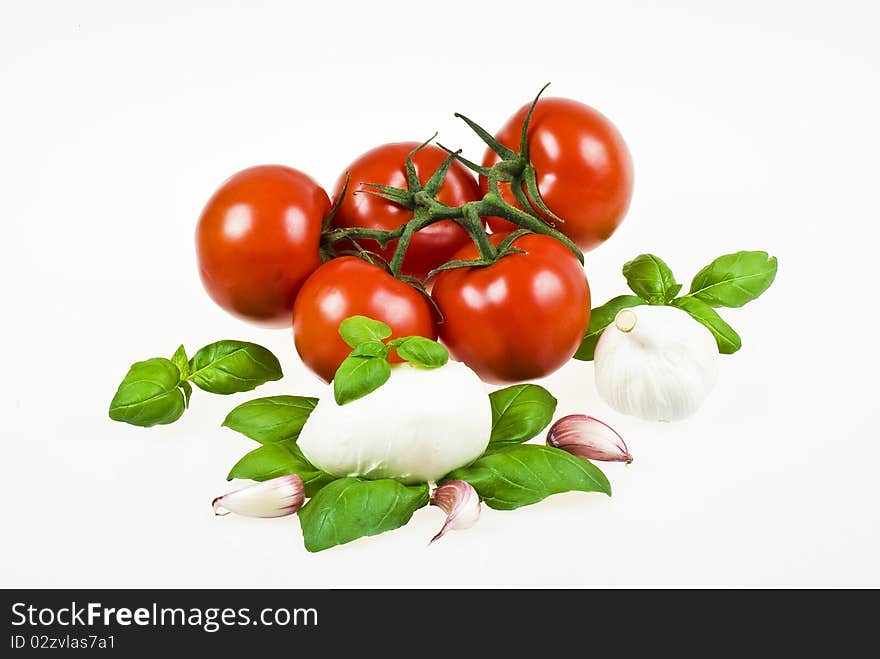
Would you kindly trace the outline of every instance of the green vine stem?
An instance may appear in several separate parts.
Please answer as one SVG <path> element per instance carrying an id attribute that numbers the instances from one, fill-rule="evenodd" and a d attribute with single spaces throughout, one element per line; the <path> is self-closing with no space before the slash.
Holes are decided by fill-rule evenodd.
<path id="1" fill-rule="evenodd" d="M 481 258 L 488 261 L 493 262 L 498 258 L 498 253 L 491 241 L 483 225 L 478 207 L 481 202 L 473 202 L 462 207 L 463 219 L 462 225 L 468 232 L 478 249 Z"/>
<path id="2" fill-rule="evenodd" d="M 400 238 L 406 228 L 406 224 L 401 226 L 391 231 L 356 227 L 350 228 L 337 228 L 328 230 L 323 233 L 322 240 L 325 244 L 330 245 L 345 240 L 349 241 L 358 240 L 375 240 L 383 249 L 390 241 Z"/>
<path id="3" fill-rule="evenodd" d="M 524 121 L 518 153 L 503 145 L 484 129 L 464 115 L 456 113 L 501 159 L 491 167 L 483 167 L 461 156 L 461 152 L 438 145 L 450 154 L 422 187 L 413 164 L 413 156 L 432 142 L 436 134 L 409 153 L 405 162 L 407 187 L 403 189 L 372 183 L 363 183 L 363 192 L 377 196 L 413 211 L 413 219 L 391 231 L 358 227 L 346 228 L 332 228 L 327 221 L 322 237 L 322 250 L 332 253 L 334 244 L 341 241 L 373 240 L 383 248 L 395 240 L 399 241 L 389 265 L 390 273 L 399 278 L 406 251 L 414 234 L 430 225 L 443 220 L 455 220 L 466 230 L 479 250 L 480 259 L 461 263 L 471 265 L 488 265 L 510 253 L 519 252 L 509 247 L 511 240 L 500 250 L 494 247 L 480 218 L 492 216 L 500 217 L 520 227 L 518 234 L 529 232 L 546 235 L 564 243 L 583 264 L 583 254 L 569 238 L 555 228 L 555 223 L 565 223 L 547 207 L 539 193 L 535 172 L 528 155 L 528 130 L 536 104 L 547 85 L 534 98 Z M 481 200 L 469 202 L 457 207 L 448 206 L 437 200 L 436 196 L 454 159 L 488 179 L 488 190 Z M 501 182 L 508 184 L 519 208 L 503 199 L 500 187 Z M 437 268 L 434 272 L 457 266 L 456 261 Z M 329 218 L 338 207 L 338 200 Z"/>
<path id="4" fill-rule="evenodd" d="M 392 274 L 396 277 L 400 275 L 401 270 L 406 251 L 413 235 L 418 231 L 434 223 L 436 220 L 432 218 L 428 209 L 422 206 L 417 206 L 414 210 L 414 214 L 413 219 L 403 225 L 403 231 L 399 239 L 390 264 Z"/>
<path id="5" fill-rule="evenodd" d="M 323 218 L 322 223 L 322 231 L 326 231 L 332 223 L 332 222 L 340 207 L 344 198 L 347 193 L 350 182 L 350 172 L 346 172 L 346 177 L 340 194 L 337 200 L 336 199 L 326 217 Z"/>

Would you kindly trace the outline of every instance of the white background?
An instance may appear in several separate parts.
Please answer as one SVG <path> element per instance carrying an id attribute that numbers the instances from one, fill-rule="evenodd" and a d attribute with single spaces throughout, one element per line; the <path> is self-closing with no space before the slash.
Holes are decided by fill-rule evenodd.
<path id="1" fill-rule="evenodd" d="M 880 433 L 876 430 L 877 385 L 878 87 L 878 8 L 873 2 L 465 2 L 336 3 L 26 2 L 4 2 L 0 11 L 0 199 L 2 230 L 3 329 L 0 586 L 880 586 Z M 304 551 L 297 519 L 213 518 L 210 499 L 228 488 L 224 474 L 253 443 L 218 425 L 230 407 L 258 395 L 320 393 L 318 381 L 298 364 L 289 332 L 257 330 L 226 315 L 202 291 L 196 272 L 192 233 L 202 205 L 222 179 L 248 165 L 277 161 L 308 171 L 326 186 L 359 153 L 382 142 L 423 139 L 439 129 L 443 141 L 479 159 L 480 143 L 451 114 L 459 110 L 495 128 L 550 79 L 552 94 L 581 99 L 613 118 L 634 155 L 637 183 L 632 209 L 618 233 L 586 260 L 596 304 L 625 291 L 620 264 L 644 250 L 663 256 L 684 282 L 717 254 L 763 248 L 779 256 L 779 279 L 758 302 L 722 313 L 743 337 L 744 349 L 723 361 L 720 384 L 693 419 L 673 425 L 646 424 L 613 413 L 596 397 L 591 363 L 571 363 L 543 383 L 560 398 L 559 413 L 590 412 L 618 427 L 637 459 L 632 466 L 607 465 L 615 496 L 566 494 L 515 512 L 485 511 L 477 527 L 426 546 L 443 519 L 439 509 L 422 509 L 405 528 L 313 556 Z M 242 338 L 269 346 L 282 360 L 287 377 L 249 394 L 218 398 L 196 390 L 190 411 L 175 425 L 144 430 L 109 421 L 106 406 L 131 361 L 171 353 L 183 341 L 190 351 L 219 338 Z"/>

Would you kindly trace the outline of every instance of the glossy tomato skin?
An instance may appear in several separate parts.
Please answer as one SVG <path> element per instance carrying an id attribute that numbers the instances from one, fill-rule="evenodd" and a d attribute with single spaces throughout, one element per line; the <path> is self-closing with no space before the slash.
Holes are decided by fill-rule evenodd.
<path id="1" fill-rule="evenodd" d="M 353 256 L 343 256 L 329 261 L 316 270 L 302 287 L 293 309 L 293 329 L 295 346 L 303 362 L 326 382 L 331 381 L 337 369 L 352 350 L 338 334 L 339 324 L 348 317 L 362 315 L 384 322 L 392 328 L 392 338 L 416 335 L 436 339 L 437 333 L 433 308 L 428 300 L 413 287 L 393 277 L 381 268 Z M 393 353 L 390 361 L 399 361 Z"/>
<path id="2" fill-rule="evenodd" d="M 530 159 L 535 168 L 539 192 L 547 207 L 565 222 L 555 226 L 586 252 L 609 238 L 623 220 L 631 200 L 634 178 L 632 160 L 626 144 L 616 128 L 606 117 L 587 105 L 563 98 L 546 98 L 538 102 L 529 127 L 529 143 Z M 518 151 L 521 131 L 528 109 L 526 104 L 509 120 L 495 137 L 505 146 Z M 516 227 L 501 218 L 488 218 L 488 225 L 496 232 L 510 231 Z M 482 164 L 488 167 L 498 162 L 498 155 L 488 148 Z M 518 206 L 507 185 L 502 184 L 502 194 L 509 203 Z M 483 192 L 487 189 L 486 177 L 479 177 Z"/>
<path id="3" fill-rule="evenodd" d="M 321 263 L 319 248 L 322 221 L 331 208 L 328 195 L 313 179 L 298 170 L 278 165 L 264 165 L 243 170 L 225 181 L 208 202 L 199 219 L 196 234 L 197 255 L 201 279 L 206 290 L 218 305 L 241 318 L 266 327 L 290 327 L 292 308 L 299 289 L 308 277 Z"/>
<path id="4" fill-rule="evenodd" d="M 445 319 L 440 326 L 440 336 L 454 358 L 465 363 L 485 381 L 492 383 L 512 383 L 543 377 L 558 369 L 571 358 L 579 346 L 589 322 L 590 310 L 590 293 L 587 280 L 581 265 L 569 249 L 556 240 L 543 235 L 529 234 L 516 239 L 512 245 L 526 254 L 510 254 L 491 266 L 455 269 L 442 272 L 436 278 L 432 294 Z M 456 259 L 477 259 L 476 248 L 468 245 L 456 255 Z M 496 246 L 504 237 L 497 233 L 490 238 Z"/>
<path id="5" fill-rule="evenodd" d="M 386 230 L 393 230 L 412 218 L 412 212 L 394 203 L 365 192 L 364 183 L 374 183 L 406 189 L 405 161 L 408 153 L 419 145 L 415 141 L 381 145 L 361 155 L 346 170 L 351 176 L 349 188 L 334 218 L 334 225 L 341 228 L 359 227 Z M 424 279 L 428 272 L 445 262 L 469 240 L 467 232 L 452 220 L 445 220 L 426 227 L 413 236 L 407 250 L 401 273 Z M 454 162 L 435 198 L 446 205 L 456 206 L 482 198 L 479 186 L 471 172 L 459 162 Z M 427 145 L 414 156 L 413 162 L 420 181 L 424 186 L 448 154 L 435 145 Z M 375 241 L 359 241 L 364 248 L 379 253 L 390 262 L 398 241 L 393 241 L 383 251 Z M 334 201 L 340 198 L 345 179 L 344 173 L 337 182 L 333 194 Z"/>

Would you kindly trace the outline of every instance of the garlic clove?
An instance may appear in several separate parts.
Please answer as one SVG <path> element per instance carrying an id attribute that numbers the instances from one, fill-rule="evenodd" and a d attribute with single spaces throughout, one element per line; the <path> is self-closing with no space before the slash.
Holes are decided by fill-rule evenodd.
<path id="1" fill-rule="evenodd" d="M 634 460 L 622 437 L 612 428 L 602 421 L 587 415 L 576 414 L 563 417 L 552 425 L 547 436 L 547 445 L 564 450 L 576 456 L 599 461 L 612 461 L 630 463 Z"/>
<path id="2" fill-rule="evenodd" d="M 272 518 L 290 515 L 298 511 L 303 505 L 305 498 L 304 487 L 301 479 L 296 473 L 275 478 L 241 489 L 230 492 L 214 499 L 212 505 L 215 515 L 225 515 L 231 513 L 247 516 L 263 518 Z"/>
<path id="3" fill-rule="evenodd" d="M 452 480 L 435 489 L 431 497 L 430 504 L 440 507 L 448 516 L 439 532 L 432 538 L 431 543 L 442 537 L 449 529 L 458 530 L 469 528 L 477 522 L 480 514 L 480 499 L 475 489 L 467 482 L 460 480 Z"/>

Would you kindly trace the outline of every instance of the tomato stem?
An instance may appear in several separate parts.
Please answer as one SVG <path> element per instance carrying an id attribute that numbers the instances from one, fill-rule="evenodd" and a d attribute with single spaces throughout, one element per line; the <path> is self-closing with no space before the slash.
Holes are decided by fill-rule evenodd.
<path id="1" fill-rule="evenodd" d="M 437 146 L 450 154 L 455 154 L 457 160 L 473 171 L 484 176 L 488 176 L 492 169 L 481 166 L 460 155 L 462 150 L 454 151 L 438 142 Z"/>
<path id="2" fill-rule="evenodd" d="M 536 172 L 530 162 L 526 167 L 522 176 L 522 180 L 525 184 L 525 190 L 529 204 L 543 214 L 542 219 L 550 218 L 555 222 L 564 224 L 564 220 L 556 215 L 546 204 L 540 194 L 537 184 Z M 522 190 L 522 184 L 518 184 L 518 189 Z M 547 223 L 553 226 L 552 222 Z"/>
<path id="3" fill-rule="evenodd" d="M 499 157 L 499 161 L 490 167 L 481 166 L 463 157 L 460 150 L 455 151 L 437 144 L 449 154 L 423 187 L 412 160 L 414 156 L 434 140 L 436 134 L 410 152 L 405 160 L 406 189 L 363 182 L 360 191 L 387 200 L 413 212 L 413 219 L 391 231 L 358 227 L 344 228 L 330 228 L 330 222 L 339 204 L 338 200 L 324 224 L 322 247 L 333 253 L 333 243 L 348 240 L 361 252 L 367 253 L 356 241 L 373 240 L 384 249 L 394 240 L 398 241 L 388 268 L 395 277 L 402 279 L 401 270 L 412 235 L 438 221 L 455 220 L 466 230 L 479 251 L 480 258 L 471 262 L 450 262 L 434 270 L 431 274 L 447 268 L 468 265 L 488 265 L 509 254 L 520 252 L 511 246 L 514 238 L 529 232 L 546 235 L 564 243 L 583 264 L 583 253 L 569 238 L 555 228 L 554 223 L 564 222 L 551 211 L 541 197 L 534 168 L 529 159 L 528 132 L 535 108 L 548 83 L 539 92 L 531 104 L 524 120 L 517 152 L 500 143 L 494 136 L 466 116 L 456 113 Z M 488 190 L 481 200 L 468 202 L 458 207 L 448 206 L 435 199 L 452 164 L 456 160 L 488 180 Z M 498 216 L 520 227 L 497 249 L 492 243 L 480 218 Z M 502 182 L 509 187 L 517 205 L 505 201 L 500 188 Z M 340 199 L 346 193 L 348 179 Z"/>
<path id="4" fill-rule="evenodd" d="M 495 261 L 498 256 L 497 250 L 491 242 L 481 220 L 479 209 L 480 202 L 470 202 L 462 206 L 463 220 L 461 224 L 468 232 L 478 249 L 482 259 L 489 261 Z"/>
<path id="5" fill-rule="evenodd" d="M 331 224 L 343 201 L 347 192 L 350 182 L 350 172 L 346 172 L 346 176 L 344 184 L 338 197 L 334 202 L 326 217 L 323 218 L 322 223 L 322 231 L 326 231 Z"/>
<path id="6" fill-rule="evenodd" d="M 407 188 L 410 193 L 414 193 L 421 190 L 422 186 L 415 168 L 413 159 L 415 155 L 431 143 L 437 136 L 436 131 L 431 137 L 410 151 L 407 156 L 405 162 L 405 167 L 407 182 Z"/>
<path id="7" fill-rule="evenodd" d="M 327 245 L 331 245 L 338 242 L 346 240 L 350 241 L 361 240 L 373 240 L 377 242 L 384 248 L 391 241 L 400 237 L 404 230 L 406 225 L 403 225 L 391 231 L 358 227 L 344 228 L 338 228 L 325 231 L 322 237 L 322 242 Z"/>
<path id="8" fill-rule="evenodd" d="M 504 201 L 500 193 L 497 180 L 490 176 L 490 189 L 479 204 L 479 215 L 484 216 L 498 216 L 530 231 L 552 237 L 563 243 L 571 250 L 582 264 L 584 261 L 583 252 L 566 236 L 537 217 L 513 206 Z"/>
<path id="9" fill-rule="evenodd" d="M 455 117 L 461 119 L 496 153 L 500 156 L 502 160 L 510 160 L 516 158 L 518 154 L 502 144 L 497 140 L 490 133 L 467 117 L 459 113 L 455 113 Z"/>
<path id="10" fill-rule="evenodd" d="M 429 210 L 424 206 L 415 206 L 413 219 L 402 225 L 403 231 L 399 239 L 390 264 L 391 272 L 395 277 L 399 277 L 406 251 L 412 237 L 416 232 L 439 220 L 432 217 Z"/>
<path id="11" fill-rule="evenodd" d="M 534 110 L 542 94 L 549 86 L 551 82 L 547 82 L 540 90 L 531 104 L 528 111 L 521 130 L 520 151 L 519 156 L 528 162 L 529 160 L 529 151 L 528 132 Z"/>

